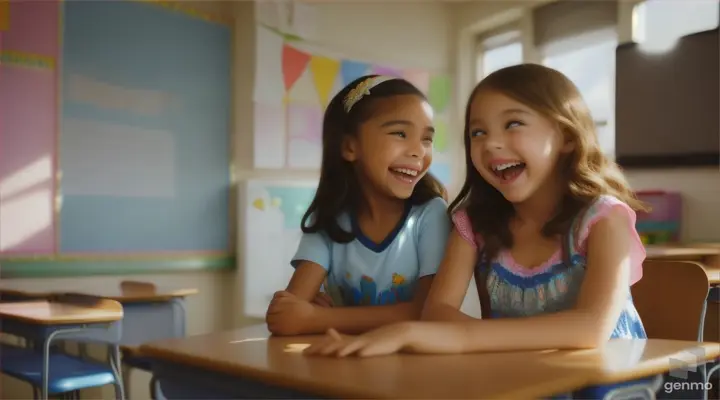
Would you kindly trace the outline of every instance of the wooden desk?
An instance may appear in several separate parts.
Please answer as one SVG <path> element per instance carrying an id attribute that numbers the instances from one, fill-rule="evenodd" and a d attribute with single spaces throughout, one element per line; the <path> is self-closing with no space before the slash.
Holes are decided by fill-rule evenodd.
<path id="1" fill-rule="evenodd" d="M 0 318 L 16 320 L 32 324 L 45 325 L 59 325 L 104 323 L 117 321 L 123 318 L 123 310 L 120 304 L 111 300 L 101 300 L 93 304 L 68 304 L 43 301 L 0 303 Z"/>
<path id="2" fill-rule="evenodd" d="M 696 261 L 702 263 L 707 273 L 710 285 L 715 286 L 720 285 L 720 244 L 704 243 L 695 245 L 654 245 L 646 246 L 646 258 L 660 260 L 673 260 Z"/>
<path id="3" fill-rule="evenodd" d="M 696 342 L 642 341 L 629 341 L 639 352 L 628 352 L 627 343 L 611 341 L 605 348 L 582 353 L 565 351 L 514 352 L 432 356 L 428 355 L 401 355 L 364 359 L 345 359 L 306 357 L 301 354 L 287 351 L 287 344 L 313 342 L 318 337 L 270 337 L 263 326 L 144 344 L 140 349 L 143 354 L 154 359 L 154 372 L 169 399 L 180 393 L 186 397 L 204 398 L 245 395 L 249 397 L 303 395 L 343 398 L 540 398 L 571 391 L 603 382 L 616 382 L 644 374 L 651 375 L 669 370 L 669 359 L 697 346 Z M 703 344 L 707 358 L 720 355 L 720 348 L 717 344 Z"/>
<path id="4" fill-rule="evenodd" d="M 550 353 L 544 362 L 553 365 L 561 365 L 573 368 L 589 368 L 596 371 L 589 385 L 601 385 L 634 380 L 654 375 L 663 374 L 674 368 L 680 363 L 692 366 L 700 362 L 713 360 L 720 356 L 720 343 L 706 342 L 694 342 L 659 339 L 635 340 L 616 339 L 609 341 L 607 345 L 601 349 L 569 351 L 560 351 L 554 354 Z"/>
<path id="5" fill-rule="evenodd" d="M 91 289 L 67 292 L 71 294 L 98 297 L 117 301 L 123 303 L 162 302 L 166 302 L 178 298 L 182 298 L 197 294 L 198 290 L 194 288 L 171 288 L 159 287 L 155 289 L 127 288 L 123 288 L 117 287 L 117 288 L 98 290 Z"/>
<path id="6" fill-rule="evenodd" d="M 720 256 L 720 246 L 716 247 L 703 245 L 698 246 L 682 245 L 650 245 L 645 246 L 646 252 L 646 257 L 650 259 L 668 259 L 694 261 L 703 261 L 708 258 Z"/>
<path id="7" fill-rule="evenodd" d="M 3 332 L 42 344 L 42 365 L 35 370 L 35 365 L 29 364 L 22 369 L 29 368 L 32 374 L 40 374 L 42 378 L 42 384 L 40 388 L 41 398 L 48 399 L 50 374 L 50 350 L 53 340 L 89 340 L 95 342 L 103 341 L 113 345 L 114 356 L 110 357 L 109 361 L 116 372 L 120 368 L 118 355 L 119 351 L 116 343 L 120 336 L 119 322 L 123 317 L 123 309 L 121 304 L 115 301 L 106 299 L 96 299 L 84 297 L 72 299 L 72 303 L 40 301 L 0 303 L 0 328 Z M 118 390 L 120 398 L 124 397 L 121 384 Z"/>
<path id="8" fill-rule="evenodd" d="M 46 299 L 51 297 L 54 293 L 47 291 L 37 291 L 24 289 L 20 288 L 15 284 L 6 280 L 0 283 L 0 301 L 12 301 L 35 300 Z"/>

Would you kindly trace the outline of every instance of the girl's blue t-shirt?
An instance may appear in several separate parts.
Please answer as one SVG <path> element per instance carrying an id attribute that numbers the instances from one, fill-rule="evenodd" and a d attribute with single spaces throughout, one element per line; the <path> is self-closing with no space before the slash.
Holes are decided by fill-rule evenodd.
<path id="1" fill-rule="evenodd" d="M 345 213 L 338 217 L 338 223 L 344 230 L 353 232 L 357 237 L 349 243 L 334 243 L 323 232 L 303 234 L 297 251 L 291 262 L 292 267 L 297 267 L 301 261 L 309 261 L 318 264 L 328 272 L 325 289 L 336 305 L 350 306 L 365 305 L 385 305 L 411 301 L 417 281 L 422 277 L 435 274 L 444 256 L 445 248 L 451 229 L 451 222 L 447 214 L 447 203 L 439 197 L 420 205 L 408 206 L 403 216 L 394 230 L 380 243 L 376 243 L 362 234 L 353 215 Z"/>

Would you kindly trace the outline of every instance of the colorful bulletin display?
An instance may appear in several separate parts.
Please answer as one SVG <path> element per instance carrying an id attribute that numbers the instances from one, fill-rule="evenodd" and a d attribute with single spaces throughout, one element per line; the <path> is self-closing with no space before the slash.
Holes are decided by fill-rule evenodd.
<path id="1" fill-rule="evenodd" d="M 154 2 L 104 1 L 65 1 L 64 6 L 64 36 L 62 82 L 62 131 L 60 142 L 63 202 L 60 217 L 60 252 L 227 251 L 229 244 L 229 149 L 231 81 L 231 30 L 228 25 L 180 12 L 172 12 Z"/>
<path id="2" fill-rule="evenodd" d="M 401 69 L 354 60 L 331 57 L 311 53 L 300 48 L 297 40 L 289 40 L 277 31 L 258 24 L 256 51 L 256 76 L 254 96 L 255 109 L 254 154 L 254 168 L 266 168 L 319 169 L 322 149 L 321 137 L 323 113 L 331 98 L 347 84 L 359 77 L 370 73 L 404 78 L 413 83 L 427 94 L 435 112 L 436 120 L 435 156 L 431 170 L 446 186 L 450 181 L 451 156 L 447 152 L 447 142 L 451 81 L 446 75 L 433 75 L 427 71 Z"/>
<path id="3" fill-rule="evenodd" d="M 56 194 L 55 176 L 57 125 L 57 62 L 59 50 L 59 1 L 0 1 L 0 217 L 0 253 L 5 255 L 26 254 L 50 254 L 55 252 L 55 214 L 54 201 Z"/>
<path id="4" fill-rule="evenodd" d="M 289 281 L 293 271 L 289 263 L 297 249 L 302 233 L 300 225 L 303 216 L 314 196 L 317 185 L 317 181 L 283 181 L 260 179 L 253 179 L 246 182 L 244 195 L 240 197 L 244 204 L 240 225 L 245 227 L 243 247 L 240 252 L 244 258 L 245 272 L 243 293 L 244 297 L 245 316 L 264 317 L 267 308 L 274 292 L 286 286 Z"/>

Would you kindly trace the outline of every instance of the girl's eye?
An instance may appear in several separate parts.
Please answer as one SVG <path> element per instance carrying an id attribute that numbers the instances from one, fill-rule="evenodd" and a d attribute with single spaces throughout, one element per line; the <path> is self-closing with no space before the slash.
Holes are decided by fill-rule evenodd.
<path id="1" fill-rule="evenodd" d="M 481 130 L 474 130 L 470 132 L 470 137 L 472 138 L 481 136 L 485 134 L 485 132 Z"/>
<path id="2" fill-rule="evenodd" d="M 506 128 L 506 129 L 510 129 L 524 125 L 519 121 L 511 121 L 507 123 Z"/>
<path id="3" fill-rule="evenodd" d="M 400 137 L 402 138 L 406 138 L 406 136 L 407 136 L 405 132 L 392 132 L 391 135 L 395 135 Z"/>
<path id="4" fill-rule="evenodd" d="M 433 138 L 432 136 L 428 136 L 428 137 L 423 138 L 423 141 L 429 143 L 433 143 Z"/>

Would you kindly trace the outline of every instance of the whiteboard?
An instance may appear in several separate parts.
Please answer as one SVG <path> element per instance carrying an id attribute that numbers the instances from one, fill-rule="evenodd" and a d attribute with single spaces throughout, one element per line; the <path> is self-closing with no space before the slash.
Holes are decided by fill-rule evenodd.
<path id="1" fill-rule="evenodd" d="M 239 215 L 239 230 L 241 234 L 240 252 L 244 269 L 243 280 L 244 314 L 249 317 L 264 317 L 273 293 L 286 287 L 293 273 L 290 263 L 299 243 L 302 233 L 300 226 L 302 217 L 314 196 L 318 180 L 293 180 L 253 179 L 245 182 L 240 195 L 242 209 Z"/>

